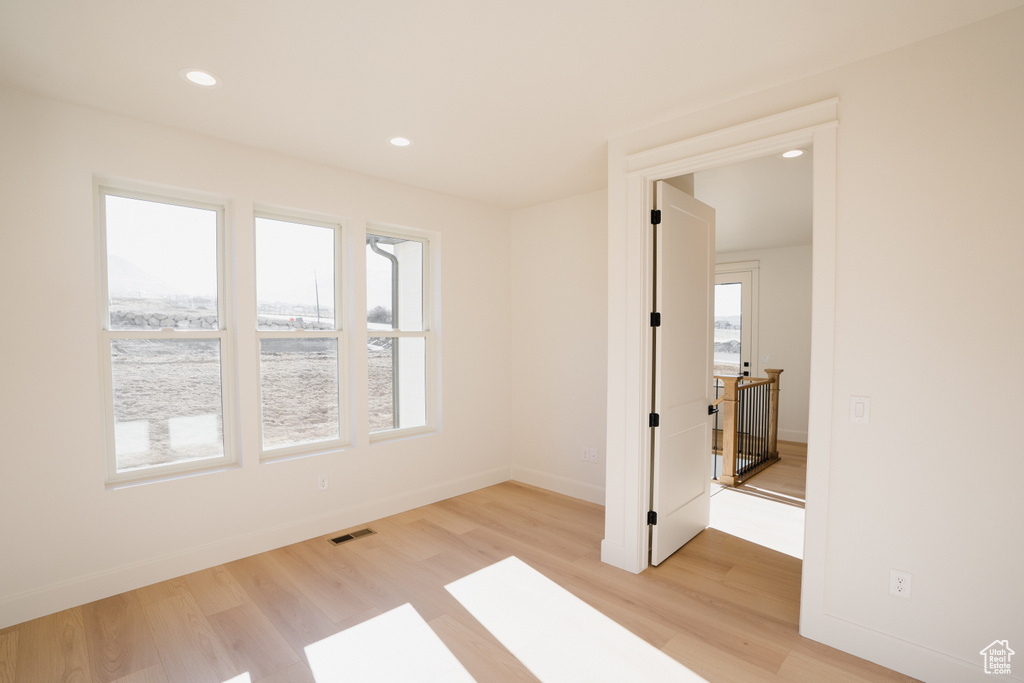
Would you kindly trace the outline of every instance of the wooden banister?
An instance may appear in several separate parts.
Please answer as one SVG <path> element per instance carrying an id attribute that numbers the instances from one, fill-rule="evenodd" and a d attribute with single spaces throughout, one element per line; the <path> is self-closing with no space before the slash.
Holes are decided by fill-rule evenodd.
<path id="1" fill-rule="evenodd" d="M 716 403 L 720 405 L 719 414 L 723 420 L 722 471 L 718 477 L 719 484 L 735 486 L 778 460 L 777 438 L 778 430 L 779 386 L 782 369 L 769 369 L 764 371 L 769 377 L 753 379 L 741 376 L 714 376 L 723 383 L 723 393 Z M 744 406 L 746 424 L 741 425 L 740 403 L 745 400 L 750 402 Z M 769 385 L 767 392 L 753 392 L 755 388 Z M 751 405 L 756 401 L 766 405 Z"/>

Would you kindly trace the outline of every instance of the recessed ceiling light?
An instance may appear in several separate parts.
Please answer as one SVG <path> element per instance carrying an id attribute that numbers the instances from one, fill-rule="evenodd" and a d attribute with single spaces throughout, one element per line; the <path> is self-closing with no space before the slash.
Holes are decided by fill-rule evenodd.
<path id="1" fill-rule="evenodd" d="M 784 158 L 795 158 L 803 155 L 806 150 L 802 149 L 794 149 L 784 152 L 781 156 Z"/>
<path id="2" fill-rule="evenodd" d="M 179 72 L 182 78 L 194 84 L 206 87 L 212 87 L 219 84 L 217 77 L 210 73 L 199 69 L 186 68 Z"/>
<path id="3" fill-rule="evenodd" d="M 410 139 L 402 137 L 395 137 L 390 140 L 390 143 L 395 146 L 401 147 L 405 147 L 410 145 L 413 143 Z"/>

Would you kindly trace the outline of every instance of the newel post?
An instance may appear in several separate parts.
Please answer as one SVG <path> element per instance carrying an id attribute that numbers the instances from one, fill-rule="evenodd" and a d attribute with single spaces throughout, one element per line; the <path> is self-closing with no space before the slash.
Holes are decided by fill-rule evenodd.
<path id="1" fill-rule="evenodd" d="M 722 471 L 718 478 L 720 485 L 735 486 L 739 483 L 736 472 L 736 465 L 738 446 L 737 424 L 738 420 L 738 386 L 743 376 L 715 376 L 723 382 L 723 393 L 720 411 L 723 421 Z"/>
<path id="2" fill-rule="evenodd" d="M 769 408 L 769 456 L 773 459 L 778 459 L 778 450 L 777 446 L 778 434 L 779 398 L 780 380 L 780 376 L 783 371 L 782 369 L 766 369 L 765 372 L 771 381 Z"/>

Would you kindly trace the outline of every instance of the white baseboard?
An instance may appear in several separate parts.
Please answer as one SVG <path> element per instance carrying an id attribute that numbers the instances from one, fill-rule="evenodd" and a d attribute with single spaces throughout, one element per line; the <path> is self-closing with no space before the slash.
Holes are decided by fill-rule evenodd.
<path id="1" fill-rule="evenodd" d="M 6 627 L 141 587 L 284 546 L 358 525 L 509 480 L 508 468 L 500 468 L 320 515 L 256 531 L 61 582 L 16 595 L 0 598 L 0 628 Z"/>
<path id="2" fill-rule="evenodd" d="M 793 430 L 780 428 L 778 431 L 778 440 L 797 442 L 806 444 L 808 441 L 808 430 Z"/>
<path id="3" fill-rule="evenodd" d="M 610 542 L 604 538 L 601 543 L 601 561 L 605 563 L 623 570 L 630 571 L 629 566 L 630 563 L 626 556 L 625 549 L 622 545 Z"/>
<path id="4" fill-rule="evenodd" d="M 978 655 L 976 660 L 970 661 L 918 645 L 830 615 L 823 615 L 819 623 L 821 638 L 813 637 L 822 643 L 876 663 L 919 680 L 937 683 L 968 683 L 972 681 L 991 681 L 993 677 L 984 673 L 982 657 Z M 1015 671 L 1012 676 L 998 676 L 999 680 L 1014 681 L 1024 681 Z M 987 641 L 978 646 L 979 650 L 986 645 Z"/>
<path id="5" fill-rule="evenodd" d="M 602 487 L 527 468 L 512 466 L 512 479 L 558 493 L 601 505 L 605 505 L 605 491 Z"/>

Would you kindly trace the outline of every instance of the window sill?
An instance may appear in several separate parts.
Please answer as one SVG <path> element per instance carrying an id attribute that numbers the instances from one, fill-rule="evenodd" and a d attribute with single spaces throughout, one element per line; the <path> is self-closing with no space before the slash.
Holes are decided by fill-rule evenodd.
<path id="1" fill-rule="evenodd" d="M 436 433 L 437 431 L 433 426 L 427 426 L 390 430 L 370 433 L 369 437 L 369 441 L 371 445 L 382 442 L 400 440 L 408 438 L 413 438 Z"/>
<path id="2" fill-rule="evenodd" d="M 200 476 L 218 473 L 239 468 L 241 466 L 236 462 L 219 462 L 203 469 L 181 470 L 170 472 L 151 473 L 128 479 L 119 479 L 105 482 L 105 490 L 116 490 L 136 487 L 151 484 Z"/>

